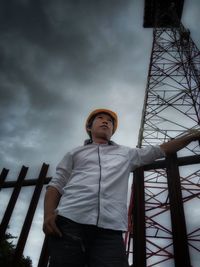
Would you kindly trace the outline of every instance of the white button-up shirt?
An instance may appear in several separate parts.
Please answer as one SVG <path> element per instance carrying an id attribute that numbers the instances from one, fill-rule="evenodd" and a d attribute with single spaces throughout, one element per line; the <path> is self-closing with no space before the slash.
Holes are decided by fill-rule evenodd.
<path id="1" fill-rule="evenodd" d="M 57 167 L 55 178 L 54 176 L 48 185 L 54 187 L 62 194 L 57 210 L 58 214 L 70 219 L 78 223 L 95 225 L 102 228 L 125 231 L 127 228 L 127 203 L 128 181 L 129 175 L 134 169 L 143 165 L 148 164 L 159 158 L 166 156 L 159 146 L 149 146 L 141 149 L 137 148 L 131 148 L 112 143 L 112 145 L 102 144 L 90 144 L 78 147 L 67 153 Z"/>

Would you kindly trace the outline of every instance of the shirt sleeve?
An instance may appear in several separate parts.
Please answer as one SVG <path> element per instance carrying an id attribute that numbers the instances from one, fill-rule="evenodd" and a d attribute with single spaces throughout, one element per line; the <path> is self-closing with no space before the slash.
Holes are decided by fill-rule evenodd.
<path id="1" fill-rule="evenodd" d="M 131 149 L 130 152 L 130 156 L 131 170 L 135 170 L 137 168 L 151 163 L 157 159 L 162 158 L 166 156 L 164 152 L 159 145 L 155 146 L 147 146 L 143 148 L 139 148 Z"/>
<path id="2" fill-rule="evenodd" d="M 62 196 L 63 192 L 63 189 L 67 183 L 70 177 L 73 166 L 73 162 L 71 153 L 67 153 L 60 162 L 57 166 L 56 169 L 56 173 L 54 177 L 51 180 L 48 185 L 48 187 L 51 186 L 55 187 L 59 192 Z"/>

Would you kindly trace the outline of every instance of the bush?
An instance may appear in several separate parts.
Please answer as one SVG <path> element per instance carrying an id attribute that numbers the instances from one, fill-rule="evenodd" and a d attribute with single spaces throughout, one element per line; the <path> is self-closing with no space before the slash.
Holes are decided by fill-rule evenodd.
<path id="1" fill-rule="evenodd" d="M 0 242 L 0 266 L 5 267 L 16 267 L 13 265 L 13 261 L 15 250 L 15 245 L 13 245 L 12 241 L 9 241 L 9 239 L 17 238 L 15 237 L 14 237 L 10 234 L 6 234 L 4 239 Z M 18 265 L 16 266 L 19 267 L 32 267 L 32 259 L 31 261 L 30 257 L 26 257 L 22 256 Z"/>

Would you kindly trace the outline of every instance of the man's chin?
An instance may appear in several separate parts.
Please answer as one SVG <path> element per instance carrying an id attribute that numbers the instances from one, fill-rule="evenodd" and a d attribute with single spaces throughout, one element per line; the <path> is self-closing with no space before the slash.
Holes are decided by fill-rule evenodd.
<path id="1" fill-rule="evenodd" d="M 102 134 L 101 132 L 98 136 L 98 138 L 101 138 L 108 141 L 110 140 L 111 136 L 104 132 Z"/>

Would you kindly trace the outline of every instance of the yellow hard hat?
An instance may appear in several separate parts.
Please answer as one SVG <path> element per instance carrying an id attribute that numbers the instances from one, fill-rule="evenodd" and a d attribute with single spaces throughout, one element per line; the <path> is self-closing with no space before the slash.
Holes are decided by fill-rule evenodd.
<path id="1" fill-rule="evenodd" d="M 86 121 L 86 125 L 85 125 L 87 133 L 90 135 L 88 129 L 89 124 L 90 126 L 91 121 L 97 114 L 101 113 L 105 113 L 111 116 L 113 120 L 113 134 L 114 134 L 117 128 L 118 124 L 118 118 L 116 113 L 110 110 L 106 109 L 96 109 L 92 111 L 89 115 Z"/>

